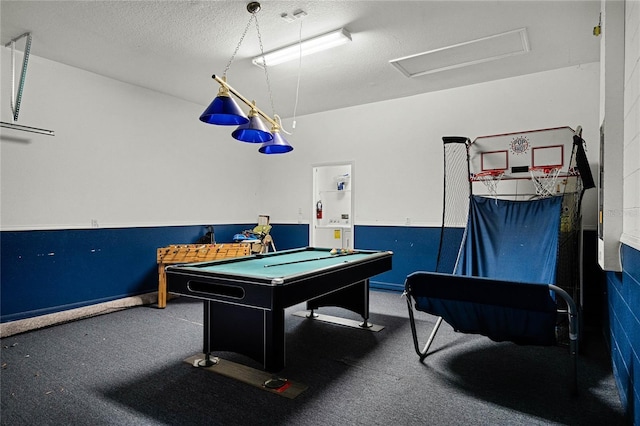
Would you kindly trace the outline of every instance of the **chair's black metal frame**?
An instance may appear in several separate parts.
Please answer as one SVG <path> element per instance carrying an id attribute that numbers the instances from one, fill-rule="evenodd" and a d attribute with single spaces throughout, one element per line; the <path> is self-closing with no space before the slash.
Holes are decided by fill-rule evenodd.
<path id="1" fill-rule="evenodd" d="M 553 292 L 558 296 L 563 299 L 567 306 L 566 312 L 569 325 L 569 352 L 571 363 L 571 392 L 575 394 L 578 388 L 577 383 L 577 365 L 579 334 L 579 314 L 578 309 L 572 298 L 566 291 L 559 287 L 551 284 L 546 285 L 536 284 L 532 284 L 536 286 L 542 286 Z M 421 362 L 429 355 L 429 350 L 442 323 L 443 318 L 438 316 L 425 344 L 421 345 L 419 341 L 418 334 L 414 312 L 414 303 L 415 305 L 414 291 L 407 279 L 405 283 L 405 293 L 409 315 L 414 347 L 417 354 Z M 452 278 L 471 286 L 474 285 L 475 277 L 457 276 L 426 272 L 421 271 L 411 275 L 421 275 L 424 279 L 445 280 Z M 517 308 L 517 299 L 514 299 L 514 304 L 509 308 Z M 504 291 L 510 287 L 502 286 L 498 291 Z"/>

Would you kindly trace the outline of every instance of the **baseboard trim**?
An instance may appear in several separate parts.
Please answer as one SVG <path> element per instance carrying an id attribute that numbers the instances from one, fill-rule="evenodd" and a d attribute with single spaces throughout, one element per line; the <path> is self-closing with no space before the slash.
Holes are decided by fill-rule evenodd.
<path id="1" fill-rule="evenodd" d="M 136 306 L 157 303 L 157 291 L 145 294 L 123 298 L 88 306 L 68 310 L 0 324 L 0 338 L 3 338 L 33 330 L 63 323 L 100 315 Z"/>

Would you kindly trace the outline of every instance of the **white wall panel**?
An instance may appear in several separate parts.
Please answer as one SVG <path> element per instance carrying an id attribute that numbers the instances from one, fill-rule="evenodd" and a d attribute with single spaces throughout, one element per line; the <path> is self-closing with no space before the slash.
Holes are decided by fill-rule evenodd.
<path id="1" fill-rule="evenodd" d="M 30 55 L 19 124 L 55 130 L 54 137 L 2 128 L 0 143 L 1 163 L 2 229 L 90 228 L 94 219 L 100 227 L 107 227 L 254 222 L 259 212 L 259 184 L 254 177 L 260 156 L 255 145 L 243 144 L 231 138 L 231 129 L 203 124 L 197 118 L 205 107 Z M 12 122 L 9 100 L 11 92 L 11 49 L 2 48 L 2 121 Z M 203 89 L 215 96 L 217 88 L 213 82 Z M 21 65 L 21 53 L 16 61 Z"/>
<path id="2" fill-rule="evenodd" d="M 561 126 L 583 126 L 589 160 L 595 173 L 598 156 L 599 132 L 599 67 L 597 63 L 584 65 L 460 88 L 299 117 L 294 135 L 287 137 L 295 148 L 293 152 L 273 161 L 274 167 L 262 168 L 261 180 L 264 190 L 263 211 L 271 214 L 274 221 L 295 223 L 298 219 L 298 208 L 311 205 L 311 171 L 313 163 L 355 161 L 359 189 L 355 197 L 356 225 L 406 225 L 408 217 L 411 225 L 437 225 L 440 221 L 442 181 L 442 136 L 449 135 L 469 136 L 472 140 L 477 136 Z M 586 226 L 592 228 L 596 226 L 597 213 L 595 189 L 587 193 L 583 206 Z M 306 208 L 304 220 L 308 221 L 311 213 Z M 286 121 L 286 127 L 291 128 L 291 121 Z"/>

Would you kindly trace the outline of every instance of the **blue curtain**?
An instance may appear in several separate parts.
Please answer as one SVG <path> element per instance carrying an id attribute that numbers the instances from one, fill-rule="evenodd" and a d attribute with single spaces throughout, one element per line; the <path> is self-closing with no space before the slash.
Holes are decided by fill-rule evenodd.
<path id="1" fill-rule="evenodd" d="M 475 196 L 471 196 L 469 215 L 466 235 L 455 274 L 529 283 L 555 284 L 562 197 L 552 197 L 530 201 L 513 201 Z"/>

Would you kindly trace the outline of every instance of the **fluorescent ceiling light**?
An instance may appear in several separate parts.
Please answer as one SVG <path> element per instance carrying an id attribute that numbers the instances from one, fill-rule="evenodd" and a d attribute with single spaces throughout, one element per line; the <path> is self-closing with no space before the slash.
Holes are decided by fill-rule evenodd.
<path id="1" fill-rule="evenodd" d="M 267 66 L 271 66 L 294 60 L 307 55 L 329 49 L 346 43 L 352 40 L 351 35 L 348 31 L 343 28 L 313 38 L 278 49 L 272 51 L 264 54 Z M 264 67 L 263 56 L 261 55 L 253 58 L 252 63 L 260 67 Z"/>

